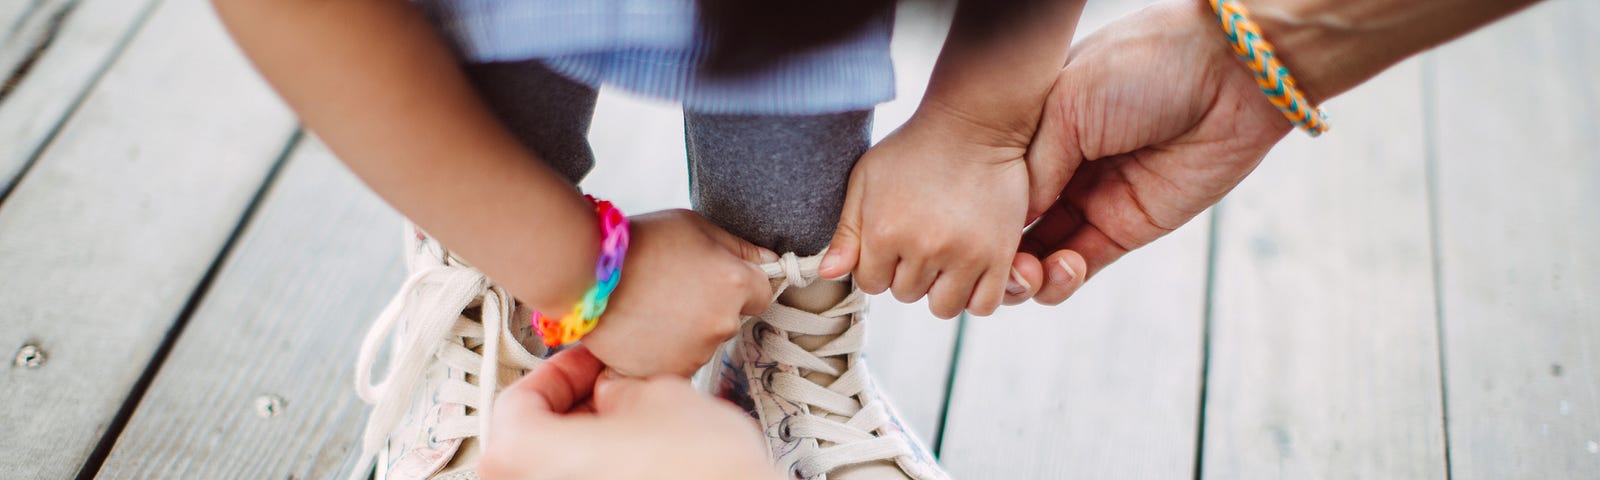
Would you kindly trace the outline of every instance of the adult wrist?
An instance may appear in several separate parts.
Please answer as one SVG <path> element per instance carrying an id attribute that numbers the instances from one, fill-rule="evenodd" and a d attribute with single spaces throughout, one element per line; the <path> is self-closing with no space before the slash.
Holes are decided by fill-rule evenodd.
<path id="1" fill-rule="evenodd" d="M 1350 89 L 1374 75 L 1388 65 L 1378 62 L 1362 44 L 1364 33 L 1358 25 L 1366 25 L 1372 18 L 1372 2 L 1357 0 L 1338 2 L 1327 2 L 1316 0 L 1239 0 L 1250 10 L 1252 20 L 1260 26 L 1263 35 L 1273 46 L 1277 57 L 1293 75 L 1299 88 L 1313 104 L 1318 104 Z"/>
<path id="2" fill-rule="evenodd" d="M 1351 89 L 1406 58 L 1448 41 L 1532 4 L 1538 0 L 1240 0 L 1251 12 L 1253 20 L 1261 27 L 1263 36 L 1273 44 L 1279 58 L 1293 74 L 1299 87 L 1314 104 Z"/>

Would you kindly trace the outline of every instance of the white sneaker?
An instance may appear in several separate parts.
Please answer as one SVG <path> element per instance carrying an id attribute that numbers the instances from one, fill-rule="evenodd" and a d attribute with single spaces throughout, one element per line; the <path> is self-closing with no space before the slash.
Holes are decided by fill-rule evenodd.
<path id="1" fill-rule="evenodd" d="M 499 390 L 539 364 L 544 349 L 525 320 L 527 311 L 519 312 L 514 299 L 477 270 L 449 253 L 436 241 L 409 223 L 405 241 L 409 277 L 375 322 L 362 344 L 356 367 L 355 383 L 359 397 L 373 406 L 362 439 L 361 460 L 349 476 L 359 480 L 375 469 L 377 480 L 450 480 L 477 479 L 478 437 L 486 431 L 494 397 Z M 370 380 L 378 351 L 392 339 L 386 377 L 374 385 Z"/>
<path id="2" fill-rule="evenodd" d="M 759 421 L 776 465 L 794 478 L 812 480 L 949 479 L 929 452 L 899 419 L 899 415 L 871 379 L 861 353 L 866 338 L 862 314 L 867 302 L 864 293 L 854 287 L 845 299 L 820 315 L 775 303 L 762 316 L 747 318 L 738 337 L 723 350 L 716 365 L 711 387 L 716 394 L 746 408 Z M 774 281 L 774 299 L 789 287 L 804 287 L 818 279 L 817 269 L 822 255 L 800 258 L 790 252 L 778 262 L 761 266 Z"/>

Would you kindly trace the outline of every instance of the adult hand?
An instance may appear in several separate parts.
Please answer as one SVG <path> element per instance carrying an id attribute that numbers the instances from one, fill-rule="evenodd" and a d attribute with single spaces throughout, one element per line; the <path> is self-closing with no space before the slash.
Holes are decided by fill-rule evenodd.
<path id="1" fill-rule="evenodd" d="M 697 214 L 687 210 L 668 210 L 631 217 L 631 243 L 620 283 L 596 329 L 582 340 L 609 367 L 628 376 L 646 377 L 664 373 L 686 377 L 710 360 L 718 345 L 736 334 L 743 316 L 762 313 L 772 301 L 771 283 L 755 263 L 777 261 L 777 256 L 716 227 Z"/>
<path id="2" fill-rule="evenodd" d="M 496 402 L 478 473 L 487 480 L 600 479 L 716 479 L 739 480 L 775 479 L 779 476 L 768 463 L 760 435 L 749 416 L 730 404 L 696 392 L 685 380 L 668 377 L 646 379 L 602 377 L 603 366 L 585 347 L 580 346 L 553 356 L 537 369 L 504 390 Z"/>
<path id="3" fill-rule="evenodd" d="M 1030 191 L 1029 219 L 1042 215 L 1021 240 L 1021 251 L 1042 258 L 1045 280 L 1033 299 L 1051 306 L 1066 300 L 1088 278 L 1129 251 L 1169 233 L 1217 202 L 1255 168 L 1271 147 L 1291 129 L 1291 125 L 1261 94 L 1250 73 L 1234 56 L 1206 3 L 1185 0 L 1160 3 L 1123 17 L 1076 44 L 1047 101 L 1039 131 L 1029 151 Z M 1026 300 L 1025 296 L 1007 295 L 1008 304 Z M 1026 279 L 1040 286 L 1039 277 Z"/>

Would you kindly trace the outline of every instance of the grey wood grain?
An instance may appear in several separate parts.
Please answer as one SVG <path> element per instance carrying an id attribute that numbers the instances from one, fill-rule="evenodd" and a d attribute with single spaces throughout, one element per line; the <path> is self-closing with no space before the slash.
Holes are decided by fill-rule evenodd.
<path id="1" fill-rule="evenodd" d="M 364 333 L 405 275 L 401 259 L 402 219 L 359 182 L 319 143 L 307 140 L 299 146 L 223 266 L 99 473 L 100 478 L 326 478 L 334 475 L 339 461 L 357 444 L 365 416 L 364 405 L 353 395 L 351 366 Z M 267 398 L 281 399 L 283 407 L 274 415 L 262 415 L 254 403 Z"/>
<path id="2" fill-rule="evenodd" d="M 38 0 L 25 17 L 18 17 L 16 28 L 0 45 L 0 198 L 8 192 L 23 168 L 48 141 L 104 70 L 118 54 L 151 5 L 152 0 L 80 0 L 73 2 L 58 0 Z M 15 5 L 27 2 L 8 0 L 0 3 Z"/>
<path id="3" fill-rule="evenodd" d="M 955 478 L 1140 478 L 1165 479 L 1192 476 L 1197 437 L 1209 214 L 1204 214 L 1169 236 L 1131 254 L 1096 277 L 1067 302 L 1054 308 L 1030 304 L 1009 308 L 989 318 L 970 318 L 963 335 L 940 456 Z"/>
<path id="4" fill-rule="evenodd" d="M 6 393 L 0 402 L 0 460 L 10 478 L 63 478 L 78 470 L 111 421 L 257 191 L 293 128 L 292 118 L 237 54 L 202 0 L 166 1 L 92 93 L 0 211 L 0 305 L 0 344 L 9 350 L 31 342 L 43 347 L 49 358 L 38 368 L 5 368 L 0 374 Z"/>
<path id="5" fill-rule="evenodd" d="M 1430 112 L 1434 121 L 1439 292 L 1443 323 L 1449 442 L 1453 479 L 1594 478 L 1600 473 L 1600 278 L 1600 213 L 1600 122 L 1600 28 L 1600 3 L 1586 0 L 1551 1 L 1439 50 L 1433 59 L 1436 97 Z"/>
<path id="6" fill-rule="evenodd" d="M 54 28 L 74 6 L 73 0 L 12 0 L 0 5 L 0 78 L 9 79 L 18 67 L 42 47 L 48 44 Z"/>
<path id="7" fill-rule="evenodd" d="M 1220 207 L 1218 220 L 1203 451 L 1203 477 L 1222 479 L 1273 478 L 1445 478 L 1446 472 L 1426 181 L 1420 69 L 1415 61 L 1401 65 L 1326 105 L 1339 121 L 1331 131 L 1316 140 L 1294 131 Z"/>

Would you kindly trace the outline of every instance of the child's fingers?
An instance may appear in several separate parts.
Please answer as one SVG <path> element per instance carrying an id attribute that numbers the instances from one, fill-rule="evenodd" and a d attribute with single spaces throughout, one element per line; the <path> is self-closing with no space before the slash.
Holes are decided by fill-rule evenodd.
<path id="1" fill-rule="evenodd" d="M 1015 254 L 1011 265 L 1011 269 L 1007 284 L 1003 304 L 1008 305 L 1017 305 L 1033 297 L 1043 285 L 1045 275 L 1043 267 L 1039 259 L 1030 253 L 1019 252 Z"/>
<path id="2" fill-rule="evenodd" d="M 775 262 L 780 258 L 777 254 L 768 249 L 756 245 L 722 229 L 701 218 L 698 223 L 704 232 L 722 247 L 747 262 L 754 264 Z"/>
<path id="3" fill-rule="evenodd" d="M 855 174 L 852 174 L 838 225 L 823 260 L 819 266 L 819 275 L 828 279 L 837 279 L 849 274 L 856 269 L 861 253 L 861 227 L 862 223 L 861 208 L 862 193 Z"/>
<path id="4" fill-rule="evenodd" d="M 942 319 L 950 319 L 959 315 L 968 305 L 973 289 L 973 285 L 978 279 L 978 274 L 960 270 L 942 270 L 928 294 L 930 311 L 936 316 Z"/>
<path id="5" fill-rule="evenodd" d="M 938 272 L 937 268 L 930 268 L 926 263 L 903 260 L 896 266 L 895 274 L 891 283 L 891 290 L 897 300 L 903 303 L 909 303 L 914 302 L 926 295 L 937 277 Z"/>
<path id="6" fill-rule="evenodd" d="M 966 311 L 976 316 L 988 316 L 994 313 L 1002 302 L 1008 280 L 1010 269 L 1009 264 L 1003 267 L 991 269 L 982 275 L 975 286 L 966 306 Z"/>
<path id="7" fill-rule="evenodd" d="M 897 267 L 900 259 L 898 255 L 886 254 L 881 251 L 866 251 L 861 254 L 859 263 L 854 274 L 855 282 L 864 292 L 875 295 L 885 292 L 891 287 Z"/>

